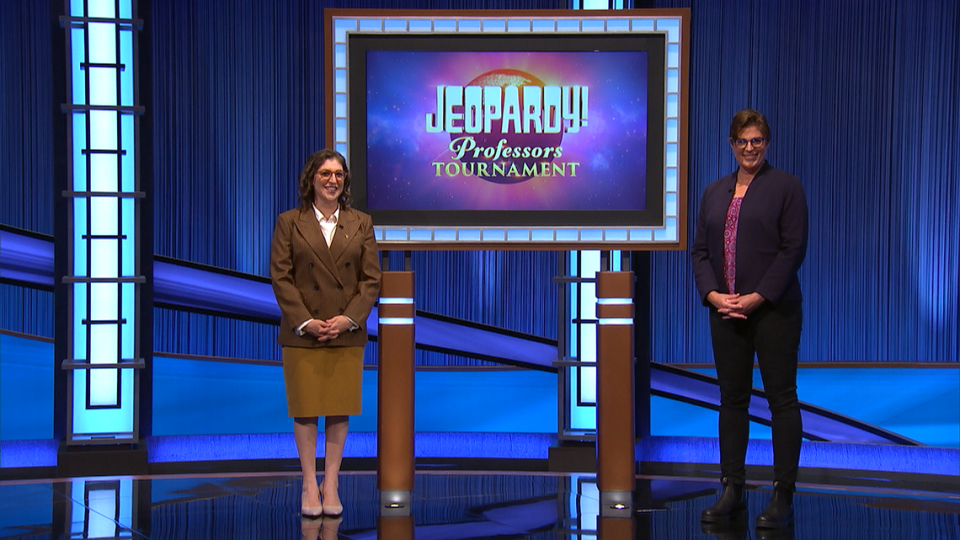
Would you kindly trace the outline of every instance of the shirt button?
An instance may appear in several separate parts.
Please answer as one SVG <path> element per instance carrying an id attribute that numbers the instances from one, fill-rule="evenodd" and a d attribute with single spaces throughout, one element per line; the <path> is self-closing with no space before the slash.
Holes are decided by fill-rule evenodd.
<path id="1" fill-rule="evenodd" d="M 338 309 L 338 313 L 341 314 L 343 313 L 343 309 Z"/>
<path id="2" fill-rule="evenodd" d="M 316 285 L 313 287 L 314 291 L 318 291 L 319 290 L 319 286 Z"/>
<path id="3" fill-rule="evenodd" d="M 313 268 L 314 266 L 315 265 L 311 262 L 309 263 L 308 264 L 308 268 Z"/>
<path id="4" fill-rule="evenodd" d="M 351 265 L 350 261 L 349 263 L 348 261 L 345 265 L 345 267 L 350 267 Z"/>
<path id="5" fill-rule="evenodd" d="M 344 288 L 340 285 L 338 285 L 337 288 L 337 290 L 342 291 L 343 289 Z"/>
<path id="6" fill-rule="evenodd" d="M 318 309 L 317 311 L 316 309 L 312 311 L 312 314 L 316 316 L 317 314 L 318 316 Z"/>

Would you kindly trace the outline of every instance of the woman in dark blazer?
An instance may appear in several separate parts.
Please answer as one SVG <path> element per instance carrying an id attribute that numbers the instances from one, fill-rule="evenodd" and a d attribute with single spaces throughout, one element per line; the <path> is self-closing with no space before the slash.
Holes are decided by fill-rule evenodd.
<path id="1" fill-rule="evenodd" d="M 702 513 L 702 522 L 720 522 L 733 518 L 744 509 L 745 458 L 749 435 L 749 408 L 755 354 L 771 412 L 774 459 L 774 495 L 767 509 L 757 519 L 757 527 L 775 528 L 789 525 L 793 518 L 792 502 L 798 468 L 802 434 L 801 417 L 796 385 L 799 343 L 802 323 L 801 294 L 797 273 L 806 253 L 808 229 L 807 204 L 802 186 L 798 178 L 769 165 L 764 158 L 770 143 L 770 129 L 765 116 L 749 108 L 735 114 L 729 130 L 729 143 L 739 166 L 736 171 L 707 185 L 701 200 L 691 252 L 696 283 L 703 305 L 710 309 L 710 328 L 721 398 L 719 428 L 722 493 L 718 501 Z"/>
<path id="2" fill-rule="evenodd" d="M 365 324 L 378 295 L 381 272 L 371 216 L 350 208 L 350 176 L 344 157 L 336 151 L 326 149 L 310 155 L 299 177 L 300 207 L 280 214 L 276 223 L 271 246 L 270 270 L 273 288 L 282 315 L 277 343 L 281 344 L 288 413 L 294 420 L 294 434 L 303 476 L 301 511 L 304 516 L 341 515 L 342 508 L 338 493 L 338 477 L 348 425 L 348 416 L 361 413 L 363 349 L 368 339 Z M 325 475 L 319 487 L 316 475 L 316 445 L 319 416 L 325 417 Z"/>

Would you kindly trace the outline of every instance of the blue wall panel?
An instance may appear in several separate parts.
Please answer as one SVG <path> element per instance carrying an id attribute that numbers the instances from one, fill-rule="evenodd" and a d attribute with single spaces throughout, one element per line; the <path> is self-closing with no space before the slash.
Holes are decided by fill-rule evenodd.
<path id="1" fill-rule="evenodd" d="M 23 338 L 0 334 L 0 441 L 48 439 L 53 438 L 53 344 L 49 342 Z"/>
<path id="2" fill-rule="evenodd" d="M 292 421 L 287 415 L 282 370 L 279 365 L 261 365 L 156 357 L 154 369 L 154 436 L 283 433 L 292 431 Z M 557 425 L 556 375 L 537 371 L 417 371 L 415 429 L 421 432 L 554 433 Z M 375 432 L 377 417 L 377 371 L 365 370 L 363 386 L 363 413 L 350 419 L 351 432 Z"/>

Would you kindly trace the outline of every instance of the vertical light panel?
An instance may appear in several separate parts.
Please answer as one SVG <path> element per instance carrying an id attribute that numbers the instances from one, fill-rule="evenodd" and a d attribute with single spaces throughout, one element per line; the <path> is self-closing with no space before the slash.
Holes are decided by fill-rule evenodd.
<path id="1" fill-rule="evenodd" d="M 565 309 L 560 315 L 564 330 L 560 332 L 560 347 L 565 360 L 558 363 L 558 369 L 564 370 L 558 380 L 558 396 L 562 396 L 563 402 L 559 405 L 563 415 L 559 437 L 569 439 L 591 439 L 596 430 L 597 376 L 597 344 L 598 324 L 633 324 L 632 320 L 606 320 L 598 318 L 597 307 L 602 304 L 616 304 L 625 300 L 597 299 L 597 273 L 603 270 L 620 271 L 625 264 L 619 250 L 610 251 L 606 259 L 606 267 L 601 252 L 596 250 L 568 251 L 568 262 L 565 268 L 563 292 Z"/>
<path id="2" fill-rule="evenodd" d="M 136 33 L 143 24 L 132 17 L 136 10 L 135 0 L 69 0 L 66 13 L 61 19 L 67 38 L 67 102 L 62 106 L 68 122 L 68 190 L 62 194 L 71 200 L 68 206 L 69 237 L 67 275 L 62 277 L 68 288 L 67 359 L 61 365 L 72 373 L 68 380 L 66 442 L 71 445 L 129 443 L 138 440 L 138 369 L 144 366 L 138 343 L 138 289 L 145 281 L 138 266 L 140 190 L 136 159 L 138 116 L 144 111 L 136 102 Z M 119 510 L 112 488 L 108 497 L 89 492 L 103 515 L 115 515 Z M 110 527 L 111 519 L 101 524 L 89 523 L 91 528 Z"/>
<path id="3" fill-rule="evenodd" d="M 69 538 L 98 538 L 121 539 L 134 538 L 138 523 L 134 509 L 137 503 L 137 489 L 132 478 L 113 480 L 81 479 L 70 482 L 70 502 L 66 505 L 65 518 L 65 530 L 69 532 Z"/>
<path id="4" fill-rule="evenodd" d="M 570 272 L 571 282 L 569 286 L 570 308 L 568 317 L 569 333 L 568 354 L 574 361 L 574 365 L 563 368 L 569 370 L 568 385 L 569 400 L 566 405 L 569 431 L 578 433 L 589 432 L 596 430 L 596 288 L 595 277 L 601 266 L 600 250 L 585 250 L 577 252 L 570 252 Z"/>

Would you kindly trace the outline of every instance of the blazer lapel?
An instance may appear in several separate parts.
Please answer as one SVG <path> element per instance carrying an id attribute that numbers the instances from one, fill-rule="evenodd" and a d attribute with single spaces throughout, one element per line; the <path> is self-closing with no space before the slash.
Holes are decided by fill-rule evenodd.
<path id="1" fill-rule="evenodd" d="M 333 261 L 338 261 L 344 254 L 358 232 L 360 221 L 355 213 L 347 209 L 341 209 L 339 215 L 338 224 L 329 248 Z"/>
<path id="2" fill-rule="evenodd" d="M 336 268 L 336 264 L 330 250 L 327 246 L 315 214 L 311 209 L 301 211 L 298 222 L 298 228 L 301 234 L 310 246 L 322 264 L 327 267 L 328 271 L 339 281 L 340 277 Z"/>

